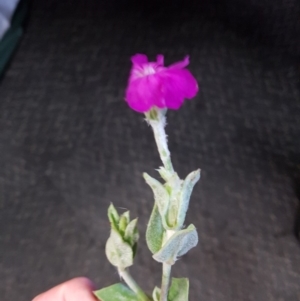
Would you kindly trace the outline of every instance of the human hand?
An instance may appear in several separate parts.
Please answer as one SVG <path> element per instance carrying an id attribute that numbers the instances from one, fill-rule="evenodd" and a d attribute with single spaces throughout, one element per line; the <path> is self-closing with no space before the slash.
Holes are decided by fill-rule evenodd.
<path id="1" fill-rule="evenodd" d="M 89 279 L 82 277 L 78 278 L 75 278 L 59 285 L 35 297 L 32 301 L 97 301 L 97 299 L 93 293 L 94 288 L 92 283 Z"/>

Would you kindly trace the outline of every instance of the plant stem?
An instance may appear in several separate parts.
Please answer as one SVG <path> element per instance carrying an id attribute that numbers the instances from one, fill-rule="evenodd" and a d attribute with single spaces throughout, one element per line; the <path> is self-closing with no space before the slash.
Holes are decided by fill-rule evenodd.
<path id="1" fill-rule="evenodd" d="M 130 289 L 137 294 L 140 298 L 141 299 L 145 301 L 149 301 L 149 298 L 139 286 L 126 269 L 118 269 L 119 274 L 123 279 Z"/>
<path id="2" fill-rule="evenodd" d="M 153 130 L 155 139 L 159 153 L 161 159 L 166 169 L 167 170 L 172 173 L 174 172 L 173 166 L 171 160 L 170 152 L 168 148 L 167 139 L 167 137 L 165 131 L 165 127 L 166 119 L 164 113 L 159 110 L 155 113 L 157 113 L 157 119 L 152 119 L 146 115 L 147 119 Z"/>
<path id="3" fill-rule="evenodd" d="M 174 174 L 174 169 L 171 161 L 171 157 L 170 152 L 168 148 L 167 137 L 165 131 L 166 119 L 165 115 L 167 110 L 163 110 L 156 108 L 154 108 L 146 114 L 147 121 L 151 126 L 153 130 L 156 143 L 161 160 L 164 165 L 165 169 L 172 175 Z M 168 301 L 168 295 L 170 279 L 171 271 L 171 265 L 163 262 L 162 275 L 162 281 L 161 286 L 160 301 Z M 174 233 L 172 231 L 167 230 L 167 235 L 166 239 Z"/>
<path id="4" fill-rule="evenodd" d="M 171 265 L 167 264 L 168 263 L 163 263 L 163 267 L 162 278 L 161 290 L 160 301 L 167 301 L 168 299 L 168 294 L 169 286 L 171 271 Z"/>

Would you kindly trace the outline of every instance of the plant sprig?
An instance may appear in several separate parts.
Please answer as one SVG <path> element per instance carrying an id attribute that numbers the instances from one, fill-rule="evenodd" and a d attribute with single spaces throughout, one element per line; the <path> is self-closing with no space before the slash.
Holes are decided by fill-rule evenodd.
<path id="1" fill-rule="evenodd" d="M 185 254 L 198 244 L 198 236 L 195 226 L 192 224 L 185 228 L 184 225 L 190 199 L 194 186 L 200 178 L 200 170 L 193 171 L 184 179 L 180 179 L 173 167 L 165 130 L 167 109 L 178 109 L 182 104 L 185 98 L 191 98 L 196 95 L 198 88 L 197 82 L 188 70 L 184 69 L 188 63 L 188 57 L 183 60 L 168 67 L 163 67 L 163 56 L 159 55 L 156 62 L 148 62 L 146 56 L 139 54 L 132 58 L 133 65 L 126 94 L 126 99 L 130 107 L 139 112 L 145 113 L 147 123 L 152 127 L 156 144 L 163 166 L 158 169 L 159 174 L 164 182 L 162 183 L 146 173 L 142 175 L 154 193 L 154 206 L 147 226 L 146 235 L 147 245 L 153 255 L 153 259 L 162 264 L 162 279 L 160 287 L 155 287 L 151 296 L 147 295 L 130 275 L 128 268 L 133 264 L 136 253 L 139 236 L 137 226 L 137 219 L 130 220 L 130 215 L 128 211 L 120 215 L 112 204 L 108 208 L 108 216 L 111 226 L 111 233 L 106 245 L 106 255 L 111 264 L 116 267 L 121 278 L 127 285 L 120 283 L 104 288 L 95 292 L 96 296 L 103 301 L 188 301 L 189 282 L 187 278 L 174 278 L 170 279 L 172 266 L 176 263 L 177 259 Z"/>

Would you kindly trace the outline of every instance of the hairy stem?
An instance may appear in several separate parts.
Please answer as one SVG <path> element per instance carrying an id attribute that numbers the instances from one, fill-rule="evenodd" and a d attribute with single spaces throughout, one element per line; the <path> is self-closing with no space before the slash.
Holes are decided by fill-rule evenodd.
<path id="1" fill-rule="evenodd" d="M 174 174 L 174 169 L 171 161 L 171 157 L 170 152 L 168 148 L 167 137 L 165 132 L 166 118 L 165 116 L 166 110 L 163 110 L 155 108 L 145 114 L 148 122 L 151 126 L 153 130 L 154 136 L 160 157 L 163 164 L 165 168 L 170 174 Z M 170 279 L 171 271 L 171 265 L 163 262 L 162 275 L 161 292 L 160 297 L 160 301 L 168 301 L 168 295 Z M 166 241 L 173 233 L 173 231 L 167 231 Z"/>
<path id="2" fill-rule="evenodd" d="M 171 265 L 167 264 L 168 263 L 163 263 L 162 279 L 161 290 L 160 301 L 167 301 L 168 299 L 168 293 L 170 280 L 171 270 Z"/>
<path id="3" fill-rule="evenodd" d="M 151 116 L 151 114 L 146 114 L 147 120 L 151 126 L 153 130 L 155 139 L 159 153 L 161 159 L 166 169 L 167 170 L 172 173 L 174 172 L 173 166 L 171 160 L 170 152 L 168 148 L 167 139 L 167 137 L 165 131 L 165 124 L 166 122 L 165 113 L 160 110 L 156 110 L 155 113 L 155 117 Z"/>
<path id="4" fill-rule="evenodd" d="M 119 274 L 122 279 L 123 277 L 123 279 L 130 289 L 137 294 L 140 298 L 141 299 L 145 301 L 150 301 L 148 297 L 132 277 L 128 271 L 129 270 L 123 269 L 118 269 Z"/>

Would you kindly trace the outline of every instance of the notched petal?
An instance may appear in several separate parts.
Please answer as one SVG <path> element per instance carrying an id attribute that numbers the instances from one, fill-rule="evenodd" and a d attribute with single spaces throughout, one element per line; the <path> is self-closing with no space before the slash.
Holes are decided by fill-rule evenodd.
<path id="1" fill-rule="evenodd" d="M 140 65 L 148 63 L 148 59 L 146 55 L 142 54 L 135 54 L 135 55 L 131 57 L 131 59 L 132 63 L 136 65 Z"/>
<path id="2" fill-rule="evenodd" d="M 189 65 L 189 56 L 186 56 L 183 60 L 175 63 L 169 66 L 168 69 L 182 69 Z"/>
<path id="3" fill-rule="evenodd" d="M 158 54 L 156 58 L 157 62 L 157 65 L 160 66 L 164 66 L 164 56 L 160 54 L 159 55 Z"/>

